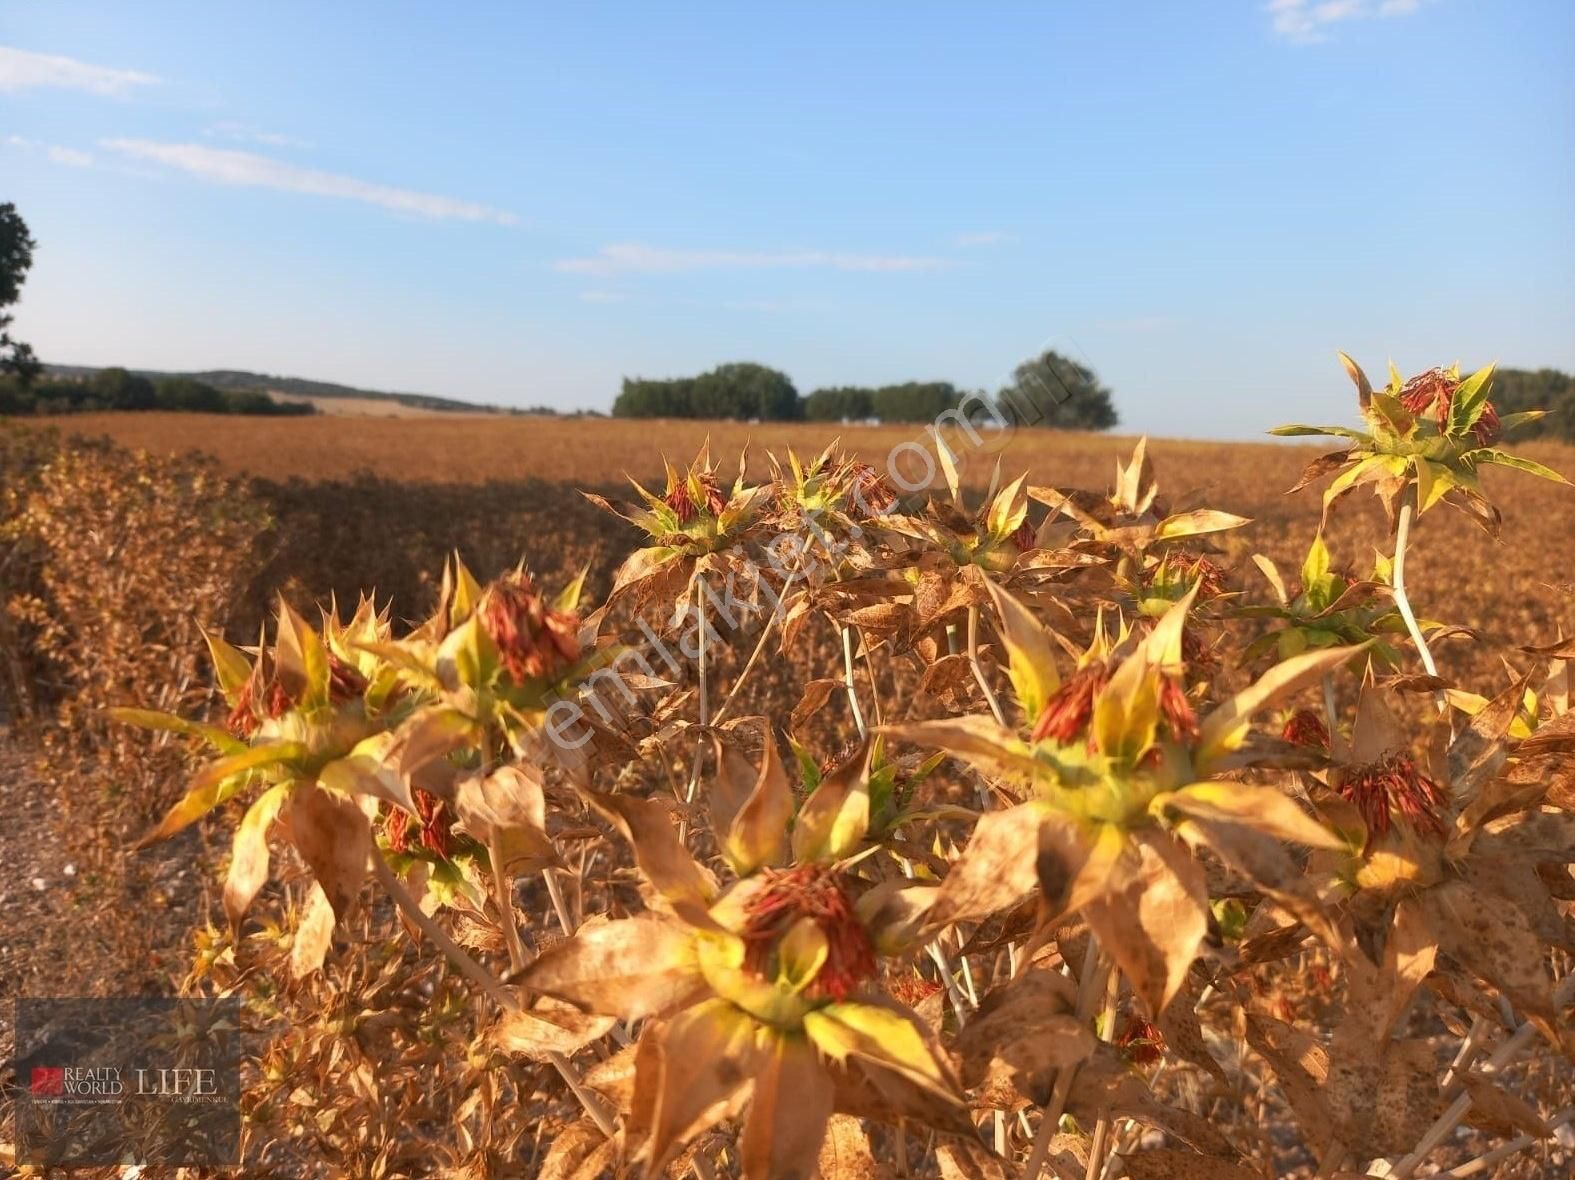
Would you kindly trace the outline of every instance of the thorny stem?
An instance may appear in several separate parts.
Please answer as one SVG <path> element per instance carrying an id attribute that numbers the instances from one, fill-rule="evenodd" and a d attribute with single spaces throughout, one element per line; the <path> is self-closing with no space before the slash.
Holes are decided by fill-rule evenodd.
<path id="1" fill-rule="evenodd" d="M 850 628 L 844 625 L 839 627 L 844 655 L 844 678 L 846 690 L 856 727 L 861 738 L 867 736 L 867 726 L 861 710 L 854 675 L 852 632 Z"/>
<path id="2" fill-rule="evenodd" d="M 967 653 L 973 675 L 997 723 L 1004 727 L 1006 723 L 1005 716 L 998 700 L 989 683 L 981 663 L 978 652 L 978 635 L 979 613 L 977 605 L 969 605 L 967 617 Z"/>
<path id="3" fill-rule="evenodd" d="M 466 953 L 437 922 L 424 912 L 390 870 L 380 854 L 374 852 L 371 858 L 374 875 L 396 905 L 419 930 L 432 940 L 461 973 L 474 982 L 505 1011 L 521 1011 L 522 1006 L 518 998 Z M 572 1063 L 562 1053 L 550 1052 L 548 1058 L 600 1132 L 610 1139 L 616 1132 L 616 1124 L 596 1097 L 584 1087 Z M 505 921 L 512 927 L 512 910 Z"/>

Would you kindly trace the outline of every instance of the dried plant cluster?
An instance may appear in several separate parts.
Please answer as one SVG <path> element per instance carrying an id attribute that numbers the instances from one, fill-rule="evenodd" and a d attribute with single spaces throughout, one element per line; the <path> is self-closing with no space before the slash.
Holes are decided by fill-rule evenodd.
<path id="1" fill-rule="evenodd" d="M 1376 390 L 1351 363 L 1366 430 L 1287 428 L 1344 439 L 1303 481 L 1334 474 L 1324 501 L 1370 486 L 1390 513 L 1390 543 L 1365 577 L 1337 563 L 1357 555 L 1320 529 L 1295 579 L 1257 557 L 1271 601 L 1249 600 L 1218 543 L 1251 522 L 1218 509 L 1166 505 L 1141 443 L 1106 494 L 997 480 L 976 503 L 942 445 L 943 494 L 901 497 L 885 475 L 832 447 L 809 461 L 789 452 L 762 484 L 719 472 L 706 452 L 627 506 L 592 497 L 643 535 L 600 603 L 587 603 L 583 577 L 550 589 L 521 567 L 484 584 L 451 560 L 433 614 L 405 630 L 369 599 L 311 622 L 284 602 L 253 647 L 205 634 L 225 711 L 205 721 L 178 711 L 119 710 L 119 720 L 193 739 L 214 754 L 143 843 L 165 839 L 233 800 L 241 806 L 222 897 L 229 930 L 205 932 L 189 986 L 245 993 L 264 1015 L 315 1019 L 268 1050 L 250 1112 L 254 1160 L 319 1152 L 364 1175 L 1108 1176 L 1409 1175 L 1464 1121 L 1496 1160 L 1545 1146 L 1570 1111 L 1547 1109 L 1538 1080 L 1568 1075 L 1575 850 L 1567 642 L 1504 649 L 1502 683 L 1459 685 L 1438 674 L 1431 647 L 1461 629 L 1416 616 L 1403 576 L 1420 517 L 1445 504 L 1499 527 L 1476 474 L 1487 463 L 1563 480 L 1496 445 L 1517 422 L 1492 410 L 1490 374 L 1438 370 Z M 735 716 L 749 683 L 816 630 L 838 637 L 790 715 Z M 815 749 L 810 720 L 845 707 L 859 735 L 843 749 Z M 252 914 L 273 866 L 305 865 L 306 887 Z M 728 634 L 749 641 L 722 678 L 718 649 Z M 1292 1124 L 1264 1126 L 1271 1090 Z"/>

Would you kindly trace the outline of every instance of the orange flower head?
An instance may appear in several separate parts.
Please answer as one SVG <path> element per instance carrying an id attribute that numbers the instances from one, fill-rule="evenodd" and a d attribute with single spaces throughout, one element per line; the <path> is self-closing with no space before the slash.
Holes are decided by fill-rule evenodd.
<path id="1" fill-rule="evenodd" d="M 481 624 L 497 646 L 506 672 L 517 683 L 539 678 L 548 680 L 579 658 L 578 621 L 574 613 L 552 609 L 536 591 L 528 574 L 514 573 L 501 578 L 491 586 L 481 610 Z"/>
<path id="2" fill-rule="evenodd" d="M 1340 797 L 1353 804 L 1359 809 L 1369 830 L 1369 839 L 1387 835 L 1395 819 L 1403 822 L 1415 831 L 1442 839 L 1446 830 L 1441 814 L 1446 798 L 1439 785 L 1423 774 L 1409 754 L 1396 751 L 1377 761 L 1358 768 L 1346 775 L 1337 790 Z"/>
<path id="3" fill-rule="evenodd" d="M 1411 378 L 1400 390 L 1399 399 L 1406 410 L 1418 416 L 1432 415 L 1441 431 L 1447 427 L 1453 399 L 1461 384 L 1443 369 L 1435 368 Z M 1489 446 L 1498 438 L 1501 431 L 1499 417 L 1494 407 L 1488 403 L 1470 432 L 1480 446 Z"/>
<path id="4" fill-rule="evenodd" d="M 764 869 L 765 886 L 748 901 L 743 937 L 746 945 L 746 968 L 763 979 L 770 973 L 779 942 L 801 919 L 810 919 L 826 938 L 828 951 L 823 965 L 804 991 L 808 998 L 842 1000 L 858 989 L 876 973 L 874 944 L 832 869 L 819 865 L 804 865 L 782 870 Z"/>
<path id="5" fill-rule="evenodd" d="M 1294 711 L 1284 725 L 1281 736 L 1285 740 L 1297 745 L 1327 751 L 1330 747 L 1330 735 L 1321 718 L 1312 710 L 1304 708 Z"/>

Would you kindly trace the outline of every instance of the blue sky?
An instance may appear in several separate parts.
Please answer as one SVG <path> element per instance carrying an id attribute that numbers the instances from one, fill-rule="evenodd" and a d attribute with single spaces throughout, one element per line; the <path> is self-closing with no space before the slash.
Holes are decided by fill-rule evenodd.
<path id="1" fill-rule="evenodd" d="M 1408 371 L 1452 360 L 1575 369 L 1575 9 L 1567 0 L 1293 0 L 1197 3 L 568 5 L 0 0 L 0 200 L 16 201 L 40 244 L 16 326 L 47 361 L 177 369 L 235 367 L 519 404 L 608 407 L 622 375 L 677 375 L 744 358 L 782 367 L 805 392 L 819 385 L 935 379 L 994 389 L 1021 359 L 1051 346 L 1089 363 L 1115 390 L 1126 428 L 1160 435 L 1249 437 L 1280 420 L 1349 417 L 1349 387 L 1333 356 L 1342 347 L 1378 372 L 1390 356 Z"/>

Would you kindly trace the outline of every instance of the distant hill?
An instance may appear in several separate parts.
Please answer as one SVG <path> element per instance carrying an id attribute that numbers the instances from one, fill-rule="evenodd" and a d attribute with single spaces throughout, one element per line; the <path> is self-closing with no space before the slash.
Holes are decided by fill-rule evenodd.
<path id="1" fill-rule="evenodd" d="M 327 382 L 233 370 L 182 372 L 131 370 L 134 374 L 155 381 L 166 378 L 184 377 L 227 391 L 252 391 L 281 395 L 294 399 L 350 399 L 388 402 L 415 409 L 444 412 L 498 413 L 511 411 L 498 407 L 427 394 L 366 390 Z M 87 380 L 100 370 L 96 367 L 51 364 L 44 366 L 49 376 L 66 380 Z"/>

